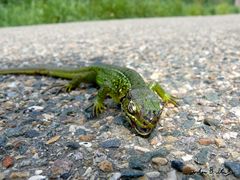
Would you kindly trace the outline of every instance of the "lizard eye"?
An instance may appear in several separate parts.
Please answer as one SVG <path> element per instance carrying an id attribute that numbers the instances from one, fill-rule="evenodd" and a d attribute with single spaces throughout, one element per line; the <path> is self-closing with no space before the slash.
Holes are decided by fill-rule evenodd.
<path id="1" fill-rule="evenodd" d="M 137 108 L 133 101 L 130 101 L 128 105 L 128 111 L 133 114 L 134 113 L 136 112 Z"/>

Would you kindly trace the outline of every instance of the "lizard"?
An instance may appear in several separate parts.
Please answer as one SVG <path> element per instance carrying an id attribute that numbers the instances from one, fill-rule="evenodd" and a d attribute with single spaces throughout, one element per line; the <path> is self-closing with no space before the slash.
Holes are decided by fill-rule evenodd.
<path id="1" fill-rule="evenodd" d="M 166 104 L 170 103 L 178 107 L 178 104 L 175 97 L 166 92 L 159 83 L 154 82 L 150 83 L 146 83 L 140 74 L 134 70 L 129 68 L 105 64 L 97 64 L 99 65 L 86 66 L 74 69 L 36 67 L 4 69 L 0 69 L 0 75 L 5 75 L 9 74 L 18 75 L 39 75 L 67 79 L 71 81 L 63 86 L 65 92 L 69 92 L 78 87 L 82 83 L 93 83 L 100 86 L 93 104 L 93 113 L 96 117 L 105 110 L 104 99 L 109 95 L 116 103 L 120 104 L 121 108 L 125 115 L 127 120 L 138 135 L 145 137 L 150 135 L 157 123 Z"/>

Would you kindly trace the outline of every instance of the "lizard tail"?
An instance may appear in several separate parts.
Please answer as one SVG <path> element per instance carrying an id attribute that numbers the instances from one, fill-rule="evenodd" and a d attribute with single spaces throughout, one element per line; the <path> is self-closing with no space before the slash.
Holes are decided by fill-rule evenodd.
<path id="1" fill-rule="evenodd" d="M 49 68 L 51 69 L 45 68 L 15 68 L 11 69 L 0 69 L 0 75 L 14 74 L 17 75 L 37 75 L 48 76 L 61 78 L 66 79 L 73 79 L 74 76 L 76 76 L 76 71 L 70 70 L 59 69 L 55 69 Z"/>

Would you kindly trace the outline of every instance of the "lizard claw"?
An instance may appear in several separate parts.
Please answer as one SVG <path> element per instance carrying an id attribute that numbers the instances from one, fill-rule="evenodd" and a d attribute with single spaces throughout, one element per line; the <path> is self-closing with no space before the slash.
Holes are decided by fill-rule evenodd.
<path id="1" fill-rule="evenodd" d="M 163 103 L 170 104 L 168 103 L 175 105 L 173 106 L 178 107 L 179 106 L 179 102 L 178 104 L 177 99 L 181 99 L 180 98 L 173 96 L 169 94 L 166 94 L 163 100 L 165 102 Z"/>
<path id="2" fill-rule="evenodd" d="M 95 102 L 93 105 L 93 115 L 95 116 L 99 116 L 99 114 L 101 114 L 105 109 L 106 111 L 106 108 L 103 103 Z"/>
<path id="3" fill-rule="evenodd" d="M 103 104 L 96 102 L 95 102 L 89 106 L 84 110 L 88 112 L 89 112 L 90 108 L 92 108 L 92 113 L 93 117 L 97 117 L 98 116 L 105 110 L 106 110 L 106 108 Z"/>
<path id="4" fill-rule="evenodd" d="M 71 84 L 66 84 L 68 85 L 60 83 L 55 83 L 57 84 L 54 84 L 48 88 L 42 91 L 42 95 L 43 94 L 48 91 L 54 88 L 58 88 L 56 92 L 54 94 L 58 95 L 59 94 L 63 92 L 63 93 L 67 92 L 67 93 L 71 92 L 73 88 Z"/>

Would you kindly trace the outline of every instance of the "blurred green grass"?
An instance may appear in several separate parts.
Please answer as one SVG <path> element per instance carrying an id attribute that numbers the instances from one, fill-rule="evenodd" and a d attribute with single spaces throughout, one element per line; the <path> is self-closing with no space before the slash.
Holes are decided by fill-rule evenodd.
<path id="1" fill-rule="evenodd" d="M 12 26 L 27 25 L 49 23 L 69 22 L 76 21 L 110 19 L 134 18 L 141 17 L 151 17 L 174 16 L 201 15 L 230 14 L 228 13 L 240 13 L 240 8 L 235 6 L 234 5 L 234 0 L 0 0 L 0 26 Z"/>

